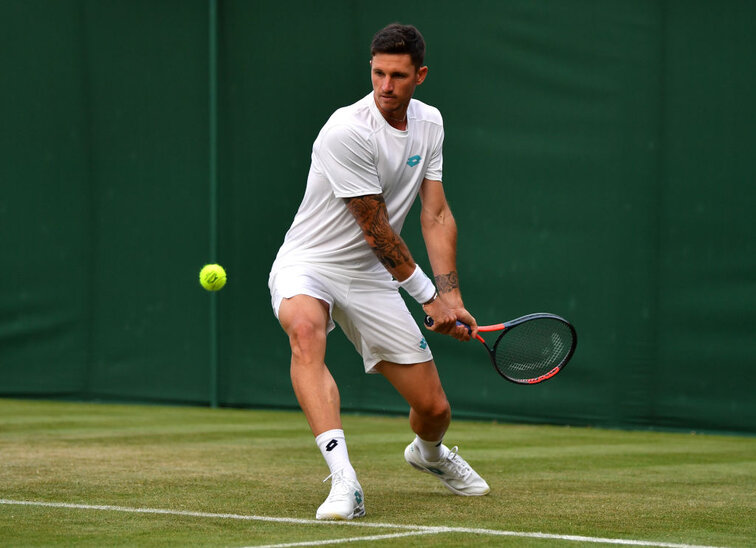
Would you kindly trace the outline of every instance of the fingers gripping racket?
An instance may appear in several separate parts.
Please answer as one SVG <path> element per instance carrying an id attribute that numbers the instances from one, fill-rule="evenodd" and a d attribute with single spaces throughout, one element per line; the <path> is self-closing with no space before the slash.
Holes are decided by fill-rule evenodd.
<path id="1" fill-rule="evenodd" d="M 573 355 L 577 344 L 577 335 L 573 326 L 565 319 L 553 314 L 545 313 L 537 313 L 521 317 L 505 323 L 478 327 L 479 332 L 501 332 L 491 348 L 479 334 L 475 337 L 484 345 L 497 372 L 508 381 L 519 384 L 536 384 L 551 378 L 564 368 Z M 430 316 L 425 317 L 426 326 L 431 327 L 434 323 Z M 461 322 L 456 322 L 460 325 L 467 326 Z"/>

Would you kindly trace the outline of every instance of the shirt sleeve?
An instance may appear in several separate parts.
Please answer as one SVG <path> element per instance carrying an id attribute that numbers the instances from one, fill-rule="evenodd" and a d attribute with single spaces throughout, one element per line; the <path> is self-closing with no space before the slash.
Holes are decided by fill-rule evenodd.
<path id="1" fill-rule="evenodd" d="M 366 195 L 381 194 L 382 190 L 376 168 L 375 154 L 370 142 L 365 139 L 347 125 L 330 127 L 324 134 L 318 150 L 318 154 L 321 168 L 331 186 L 336 197 L 343 198 Z"/>
<path id="2" fill-rule="evenodd" d="M 443 127 L 439 129 L 435 144 L 432 150 L 425 174 L 425 178 L 430 180 L 439 181 L 443 181 L 443 148 L 444 134 Z"/>

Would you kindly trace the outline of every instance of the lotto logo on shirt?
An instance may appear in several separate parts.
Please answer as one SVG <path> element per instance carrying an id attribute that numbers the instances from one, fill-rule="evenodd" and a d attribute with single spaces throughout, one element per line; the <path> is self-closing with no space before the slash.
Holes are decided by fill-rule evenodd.
<path id="1" fill-rule="evenodd" d="M 407 162 L 407 166 L 414 167 L 419 164 L 421 160 L 421 156 L 417 155 L 414 155 L 409 158 Z"/>

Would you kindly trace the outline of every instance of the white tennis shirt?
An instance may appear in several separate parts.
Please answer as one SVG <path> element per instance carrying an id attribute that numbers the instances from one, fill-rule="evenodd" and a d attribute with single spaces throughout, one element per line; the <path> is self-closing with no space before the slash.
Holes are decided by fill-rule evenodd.
<path id="1" fill-rule="evenodd" d="M 442 117 L 437 109 L 412 98 L 407 111 L 407 131 L 401 131 L 390 126 L 380 114 L 371 93 L 355 104 L 338 109 L 325 124 L 314 143 L 305 194 L 273 266 L 273 272 L 284 266 L 310 264 L 351 273 L 386 271 L 366 242 L 362 231 L 342 198 L 381 194 L 385 200 L 390 223 L 395 232 L 400 233 L 407 215 L 425 178 L 442 181 L 442 148 L 444 135 Z"/>

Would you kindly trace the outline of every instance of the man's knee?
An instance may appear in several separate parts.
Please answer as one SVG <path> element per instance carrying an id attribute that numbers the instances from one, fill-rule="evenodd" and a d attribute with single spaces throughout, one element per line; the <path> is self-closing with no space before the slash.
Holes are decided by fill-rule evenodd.
<path id="1" fill-rule="evenodd" d="M 326 336 L 324 328 L 316 322 L 311 321 L 306 318 L 303 318 L 291 323 L 287 330 L 292 351 L 295 356 L 302 358 L 315 353 L 319 354 L 324 352 Z"/>
<path id="2" fill-rule="evenodd" d="M 288 335 L 294 359 L 301 359 L 306 360 L 314 356 L 321 360 L 325 352 L 326 332 L 328 317 L 328 306 L 320 300 L 304 295 L 299 295 L 292 298 L 283 300 L 279 309 L 279 319 L 283 328 Z"/>
<path id="3" fill-rule="evenodd" d="M 425 400 L 414 407 L 415 412 L 423 418 L 423 420 L 436 423 L 437 422 L 446 422 L 450 420 L 451 416 L 451 409 L 447 399 L 444 397 L 436 397 Z"/>

